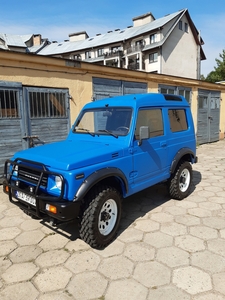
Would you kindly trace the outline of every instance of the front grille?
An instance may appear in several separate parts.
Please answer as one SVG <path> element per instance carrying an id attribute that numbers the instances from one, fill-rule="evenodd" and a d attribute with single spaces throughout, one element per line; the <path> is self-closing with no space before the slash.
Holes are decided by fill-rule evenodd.
<path id="1" fill-rule="evenodd" d="M 41 175 L 41 170 L 40 172 L 36 170 L 35 170 L 22 166 L 19 165 L 18 175 L 18 179 L 20 179 L 30 183 L 33 184 L 37 185 Z M 48 178 L 47 175 L 43 175 L 41 182 L 41 186 L 46 187 L 47 187 L 47 182 Z"/>

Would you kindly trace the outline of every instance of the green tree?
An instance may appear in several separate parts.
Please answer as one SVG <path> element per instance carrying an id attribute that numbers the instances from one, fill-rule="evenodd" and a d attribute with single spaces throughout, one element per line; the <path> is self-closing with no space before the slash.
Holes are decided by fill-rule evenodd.
<path id="1" fill-rule="evenodd" d="M 218 67 L 214 67 L 214 71 L 211 71 L 207 76 L 205 80 L 209 82 L 215 83 L 216 82 L 221 81 L 225 81 L 225 50 L 223 50 L 222 54 L 220 53 L 219 55 L 220 59 L 215 59 L 217 66 Z"/>

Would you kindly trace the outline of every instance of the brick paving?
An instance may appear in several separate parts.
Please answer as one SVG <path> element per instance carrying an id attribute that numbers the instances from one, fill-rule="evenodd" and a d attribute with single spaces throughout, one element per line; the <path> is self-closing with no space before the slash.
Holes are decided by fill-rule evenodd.
<path id="1" fill-rule="evenodd" d="M 199 163 L 193 166 L 194 172 L 194 182 L 190 196 L 181 201 L 170 199 L 166 192 L 165 186 L 161 184 L 143 191 L 123 201 L 123 216 L 119 233 L 115 241 L 104 250 L 95 250 L 79 239 L 77 222 L 73 222 L 61 225 L 57 228 L 53 228 L 49 224 L 39 220 L 32 219 L 10 203 L 0 187 L 0 300 L 9 300 L 114 300 L 221 300 L 225 299 L 225 140 L 214 143 L 199 146 L 197 152 Z"/>

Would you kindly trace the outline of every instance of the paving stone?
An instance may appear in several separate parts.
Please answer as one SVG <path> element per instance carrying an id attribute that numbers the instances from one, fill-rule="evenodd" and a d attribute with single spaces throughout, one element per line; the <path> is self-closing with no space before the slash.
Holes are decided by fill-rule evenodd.
<path id="1" fill-rule="evenodd" d="M 208 217 L 212 216 L 212 215 L 211 211 L 201 208 L 191 208 L 193 209 L 188 209 L 188 213 L 191 215 L 193 215 L 201 218 Z"/>
<path id="2" fill-rule="evenodd" d="M 189 253 L 185 251 L 175 247 L 168 247 L 166 248 L 162 248 L 157 251 L 156 260 L 157 260 L 163 263 L 172 268 L 182 266 L 188 265 L 189 263 Z"/>
<path id="3" fill-rule="evenodd" d="M 8 206 L 7 205 L 7 209 L 4 210 L 4 215 L 7 216 L 14 216 L 23 215 L 23 212 L 17 207 L 8 208 Z M 1 212 L 1 207 L 0 210 Z"/>
<path id="4" fill-rule="evenodd" d="M 67 289 L 69 293 L 70 294 L 77 300 L 99 299 L 104 299 L 104 296 L 103 296 L 107 286 L 107 280 L 101 274 L 92 271 L 92 272 L 81 273 L 74 276 L 70 282 Z"/>
<path id="5" fill-rule="evenodd" d="M 151 216 L 150 218 L 155 221 L 159 223 L 163 223 L 172 222 L 174 219 L 175 218 L 171 215 L 167 213 L 161 212 L 160 213 L 156 213 Z"/>
<path id="6" fill-rule="evenodd" d="M 183 235 L 187 233 L 187 229 L 186 226 L 185 226 L 181 224 L 176 223 L 172 222 L 174 223 L 170 223 L 162 224 L 161 226 L 161 230 L 162 232 L 172 236 L 178 236 Z"/>
<path id="7" fill-rule="evenodd" d="M 68 252 L 63 249 L 64 250 L 54 250 L 43 253 L 39 255 L 35 261 L 35 262 L 39 267 L 44 268 L 50 267 L 62 264 L 67 260 L 70 255 Z"/>
<path id="8" fill-rule="evenodd" d="M 25 220 L 20 226 L 21 229 L 25 231 L 32 231 L 40 228 L 44 226 L 39 222 L 41 221 L 34 219 L 30 218 L 32 219 Z"/>
<path id="9" fill-rule="evenodd" d="M 191 300 L 191 297 L 185 292 L 181 290 L 176 287 L 172 286 L 166 286 L 164 287 L 159 287 L 152 289 L 149 290 L 149 294 L 147 300 L 182 300 Z"/>
<path id="10" fill-rule="evenodd" d="M 221 229 L 225 228 L 225 220 L 224 218 L 214 217 L 208 217 L 210 218 L 205 218 L 202 220 L 204 225 L 205 225 L 212 228 L 217 229 Z"/>
<path id="11" fill-rule="evenodd" d="M 155 232 L 151 233 L 148 233 L 145 235 L 143 241 L 153 246 L 154 247 L 158 248 L 170 246 L 173 244 L 173 237 L 172 237 L 169 235 L 165 234 L 161 232 Z"/>
<path id="12" fill-rule="evenodd" d="M 72 273 L 67 269 L 62 266 L 57 266 L 50 268 L 44 269 L 38 274 L 34 280 L 34 282 L 38 289 L 42 291 L 43 292 L 47 292 L 60 290 L 65 288 L 69 282 L 71 277 L 72 277 Z"/>
<path id="13" fill-rule="evenodd" d="M 20 247 L 13 251 L 9 256 L 9 257 L 13 263 L 17 263 L 33 261 L 34 260 L 42 253 L 42 249 L 39 247 L 35 245 L 30 245 L 32 246 L 26 246 Z"/>
<path id="14" fill-rule="evenodd" d="M 4 273 L 6 269 L 7 270 L 12 264 L 12 262 L 6 257 L 0 257 L 0 275 Z"/>
<path id="15" fill-rule="evenodd" d="M 213 277 L 213 282 L 215 290 L 221 293 L 225 296 L 225 283 L 224 285 L 225 279 L 225 272 L 223 272 L 215 274 L 211 277 Z"/>
<path id="16" fill-rule="evenodd" d="M 135 243 L 131 243 L 126 246 L 124 253 L 124 255 L 134 262 L 137 261 L 149 261 L 154 259 L 155 252 L 154 248 L 152 248 L 148 245 L 142 242 L 139 242 Z"/>
<path id="17" fill-rule="evenodd" d="M 4 204 L 0 204 L 0 213 L 4 213 L 2 212 L 9 210 L 8 205 Z"/>
<path id="18" fill-rule="evenodd" d="M 144 234 L 143 233 L 141 230 L 138 230 L 132 227 L 133 228 L 128 228 L 128 229 L 119 234 L 118 239 L 125 243 L 128 242 L 126 243 L 133 242 L 138 242 L 142 240 Z"/>
<path id="19" fill-rule="evenodd" d="M 212 293 L 214 292 L 210 293 L 209 293 L 201 295 L 194 296 L 192 299 L 195 300 L 224 300 L 225 298 L 225 297 L 216 293 Z"/>
<path id="20" fill-rule="evenodd" d="M 109 257 L 122 254 L 125 246 L 126 245 L 118 240 L 116 240 L 114 241 L 104 249 L 103 250 L 99 250 L 93 249 L 94 252 L 100 256 L 105 257 Z"/>
<path id="21" fill-rule="evenodd" d="M 17 248 L 17 244 L 12 240 L 13 241 L 1 241 L 0 244 L 0 256 L 6 256 L 12 252 L 13 250 Z"/>
<path id="22" fill-rule="evenodd" d="M 64 248 L 65 246 L 68 242 L 68 238 L 60 234 L 51 234 L 51 235 L 44 237 L 40 243 L 39 244 L 40 247 L 45 251 L 53 250 L 58 249 Z"/>
<path id="23" fill-rule="evenodd" d="M 10 227 L 6 228 L 0 229 L 0 241 L 12 240 L 21 233 L 21 230 L 19 228 L 15 227 Z"/>
<path id="24" fill-rule="evenodd" d="M 11 285 L 5 287 L 0 293 L 0 299 L 3 300 L 23 300 L 27 299 L 32 300 L 36 300 L 39 293 L 36 288 L 35 288 L 31 282 L 21 282 L 23 283 L 18 283 Z"/>
<path id="25" fill-rule="evenodd" d="M 15 240 L 18 244 L 22 246 L 35 245 L 39 243 L 44 237 L 44 235 L 41 231 L 37 230 L 32 230 L 34 231 L 29 231 L 23 232 L 19 235 L 17 236 Z"/>
<path id="26" fill-rule="evenodd" d="M 65 266 L 75 274 L 87 271 L 91 271 L 96 270 L 100 262 L 100 257 L 95 253 L 91 250 L 87 250 L 89 251 L 77 252 L 72 254 L 70 258 L 66 261 Z"/>
<path id="27" fill-rule="evenodd" d="M 213 252 L 216 253 L 225 257 L 225 240 L 223 239 L 216 239 L 214 240 L 209 240 L 207 243 L 208 247 L 208 251 L 209 250 Z"/>
<path id="28" fill-rule="evenodd" d="M 148 289 L 136 281 L 132 279 L 124 279 L 122 280 L 110 282 L 106 295 L 104 299 L 107 300 L 123 300 L 127 299 L 132 300 L 145 300 L 147 296 L 148 292 Z"/>
<path id="29" fill-rule="evenodd" d="M 204 240 L 208 240 L 217 238 L 218 236 L 218 231 L 214 229 L 210 228 L 206 226 L 201 226 L 201 225 L 199 226 L 193 226 L 189 228 L 191 236 L 192 235 L 198 237 Z"/>
<path id="30" fill-rule="evenodd" d="M 163 209 L 163 211 L 169 213 L 174 216 L 183 215 L 186 213 L 186 209 L 182 207 L 174 206 L 172 207 L 167 207 Z"/>
<path id="31" fill-rule="evenodd" d="M 203 292 L 210 291 L 212 288 L 211 278 L 210 278 L 209 274 L 191 266 L 181 268 L 174 270 L 173 275 L 173 283 L 178 287 L 184 290 L 190 294 L 192 295 Z"/>
<path id="32" fill-rule="evenodd" d="M 31 262 L 23 263 L 15 264 L 11 265 L 2 275 L 2 277 L 7 284 L 12 283 L 20 282 L 29 280 L 37 273 L 39 269 L 36 265 Z"/>
<path id="33" fill-rule="evenodd" d="M 181 201 L 177 201 L 176 205 L 177 207 L 181 207 L 186 209 L 193 208 L 197 207 L 197 204 L 191 201 L 186 200 L 189 198 L 186 198 Z"/>
<path id="34" fill-rule="evenodd" d="M 194 252 L 198 251 L 205 250 L 205 245 L 203 240 L 196 237 L 194 237 L 190 235 L 185 235 L 183 236 L 175 237 L 175 244 L 176 246 L 185 250 L 189 252 Z"/>
<path id="35" fill-rule="evenodd" d="M 134 228 L 140 230 L 142 230 L 144 232 L 150 232 L 158 230 L 160 226 L 161 225 L 157 222 L 147 219 L 148 220 L 139 220 L 135 222 Z"/>
<path id="36" fill-rule="evenodd" d="M 19 226 L 23 221 L 24 223 L 24 221 L 23 217 L 19 215 L 20 216 L 8 216 L 0 220 L 0 227 L 19 227 Z"/>
<path id="37" fill-rule="evenodd" d="M 39 296 L 38 299 L 39 300 L 74 300 L 74 297 L 67 291 L 63 292 L 65 291 L 58 291 L 56 292 L 45 293 L 45 294 Z"/>
<path id="38" fill-rule="evenodd" d="M 66 244 L 64 248 L 70 252 L 81 251 L 85 251 L 90 249 L 91 247 L 86 243 L 82 240 L 78 238 L 74 241 L 70 241 Z"/>
<path id="39" fill-rule="evenodd" d="M 115 280 L 121 278 L 129 278 L 132 273 L 134 266 L 133 262 L 127 258 L 122 256 L 114 256 L 116 257 L 105 258 L 101 263 L 98 268 L 98 271 L 106 277 L 112 279 L 110 280 Z"/>
<path id="40" fill-rule="evenodd" d="M 198 217 L 190 215 L 185 215 L 181 216 L 176 216 L 175 218 L 175 222 L 188 226 L 199 225 L 201 223 L 201 219 Z"/>
<path id="41" fill-rule="evenodd" d="M 134 273 L 133 278 L 145 286 L 149 288 L 156 288 L 156 287 L 164 285 L 169 284 L 171 275 L 170 269 L 161 264 L 157 262 L 153 261 L 154 262 L 144 262 L 138 263 L 134 271 Z M 142 271 L 145 270 L 144 272 Z"/>
<path id="42" fill-rule="evenodd" d="M 201 252 L 197 252 L 192 254 L 191 257 L 191 261 L 192 265 L 200 268 L 203 270 L 208 271 L 212 273 L 218 273 L 224 271 L 225 271 L 225 257 L 218 255 L 206 250 L 207 251 Z"/>

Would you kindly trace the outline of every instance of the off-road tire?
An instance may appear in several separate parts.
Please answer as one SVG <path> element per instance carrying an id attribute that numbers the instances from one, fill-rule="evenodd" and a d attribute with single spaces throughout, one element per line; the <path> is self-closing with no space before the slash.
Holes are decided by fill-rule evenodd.
<path id="1" fill-rule="evenodd" d="M 174 199 L 181 200 L 188 196 L 190 192 L 193 175 L 192 172 L 192 168 L 191 164 L 187 161 L 181 161 L 178 165 L 175 171 L 171 176 L 168 183 L 169 192 L 170 196 Z"/>
<path id="2" fill-rule="evenodd" d="M 115 237 L 120 223 L 122 207 L 122 198 L 119 192 L 114 188 L 107 186 L 97 186 L 91 191 L 85 200 L 86 207 L 84 209 L 81 220 L 80 225 L 80 237 L 93 248 L 101 249 L 107 246 Z"/>

